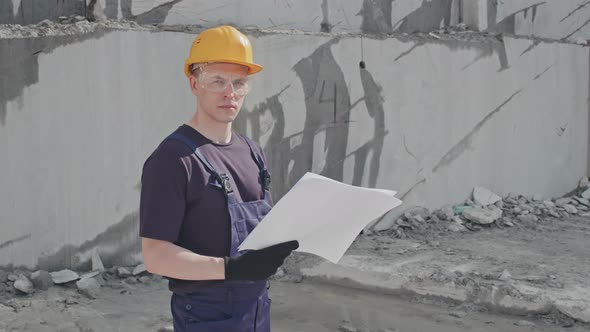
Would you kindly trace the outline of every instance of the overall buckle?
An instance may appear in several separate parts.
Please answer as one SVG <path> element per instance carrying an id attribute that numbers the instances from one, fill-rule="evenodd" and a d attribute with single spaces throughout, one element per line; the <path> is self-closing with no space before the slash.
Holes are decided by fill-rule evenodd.
<path id="1" fill-rule="evenodd" d="M 220 173 L 219 175 L 218 173 L 217 179 L 219 182 L 222 188 L 226 194 L 233 192 L 233 190 L 231 186 L 230 180 L 228 175 L 224 173 Z"/>
<path id="2" fill-rule="evenodd" d="M 265 168 L 261 170 L 260 174 L 261 178 L 262 186 L 264 190 L 268 190 L 270 188 L 271 180 L 271 176 L 269 172 L 266 168 Z"/>

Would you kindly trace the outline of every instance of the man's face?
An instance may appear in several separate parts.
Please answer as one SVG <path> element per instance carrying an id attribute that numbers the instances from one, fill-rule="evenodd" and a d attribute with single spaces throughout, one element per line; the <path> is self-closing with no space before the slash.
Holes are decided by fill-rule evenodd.
<path id="1" fill-rule="evenodd" d="M 244 98 L 248 91 L 249 87 L 247 71 L 247 67 L 241 65 L 226 63 L 215 63 L 213 64 L 208 64 L 201 69 L 194 72 L 189 78 L 190 85 L 192 92 L 197 98 L 198 110 L 204 112 L 207 117 L 216 122 L 223 123 L 230 123 L 236 118 L 243 104 Z"/>

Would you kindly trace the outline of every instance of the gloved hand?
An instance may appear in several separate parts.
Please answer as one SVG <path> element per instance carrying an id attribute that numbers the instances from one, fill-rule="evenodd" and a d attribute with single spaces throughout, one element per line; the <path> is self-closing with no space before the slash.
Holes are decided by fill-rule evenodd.
<path id="1" fill-rule="evenodd" d="M 258 250 L 251 250 L 239 256 L 231 257 L 225 257 L 225 280 L 264 280 L 275 274 L 277 270 L 283 263 L 286 257 L 290 255 L 292 251 L 297 249 L 299 245 L 298 241 L 288 241 Z"/>

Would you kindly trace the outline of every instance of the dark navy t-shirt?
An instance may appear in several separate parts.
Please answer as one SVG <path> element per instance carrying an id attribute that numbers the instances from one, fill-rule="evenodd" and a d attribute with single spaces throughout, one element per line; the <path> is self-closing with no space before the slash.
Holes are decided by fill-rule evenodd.
<path id="1" fill-rule="evenodd" d="M 143 165 L 140 208 L 140 236 L 171 242 L 198 254 L 207 256 L 222 257 L 229 255 L 231 235 L 230 218 L 225 195 L 221 189 L 209 184 L 211 175 L 186 144 L 178 140 L 171 139 L 165 141 L 152 153 Z M 259 169 L 244 138 L 234 133 L 229 144 L 215 144 L 188 125 L 182 125 L 176 131 L 191 140 L 219 173 L 226 173 L 230 178 L 231 184 L 237 199 L 242 202 L 255 201 L 263 198 L 263 192 L 259 176 Z M 204 286 L 213 282 L 199 282 L 170 279 L 169 287 L 173 292 L 186 293 L 191 289 Z M 259 153 L 264 154 L 259 146 L 255 146 Z"/>

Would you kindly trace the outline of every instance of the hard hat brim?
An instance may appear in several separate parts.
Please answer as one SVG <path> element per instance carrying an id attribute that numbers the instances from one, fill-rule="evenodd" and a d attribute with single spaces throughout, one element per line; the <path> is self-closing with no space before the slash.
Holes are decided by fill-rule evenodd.
<path id="1" fill-rule="evenodd" d="M 236 64 L 244 66 L 248 68 L 248 75 L 252 75 L 257 73 L 261 71 L 263 67 L 257 64 L 246 62 L 234 60 L 224 59 L 216 59 L 214 60 L 210 60 L 206 62 L 209 63 L 229 63 Z M 184 72 L 188 79 L 191 73 L 190 68 L 191 64 L 197 63 L 191 61 L 187 59 L 184 66 Z"/>

